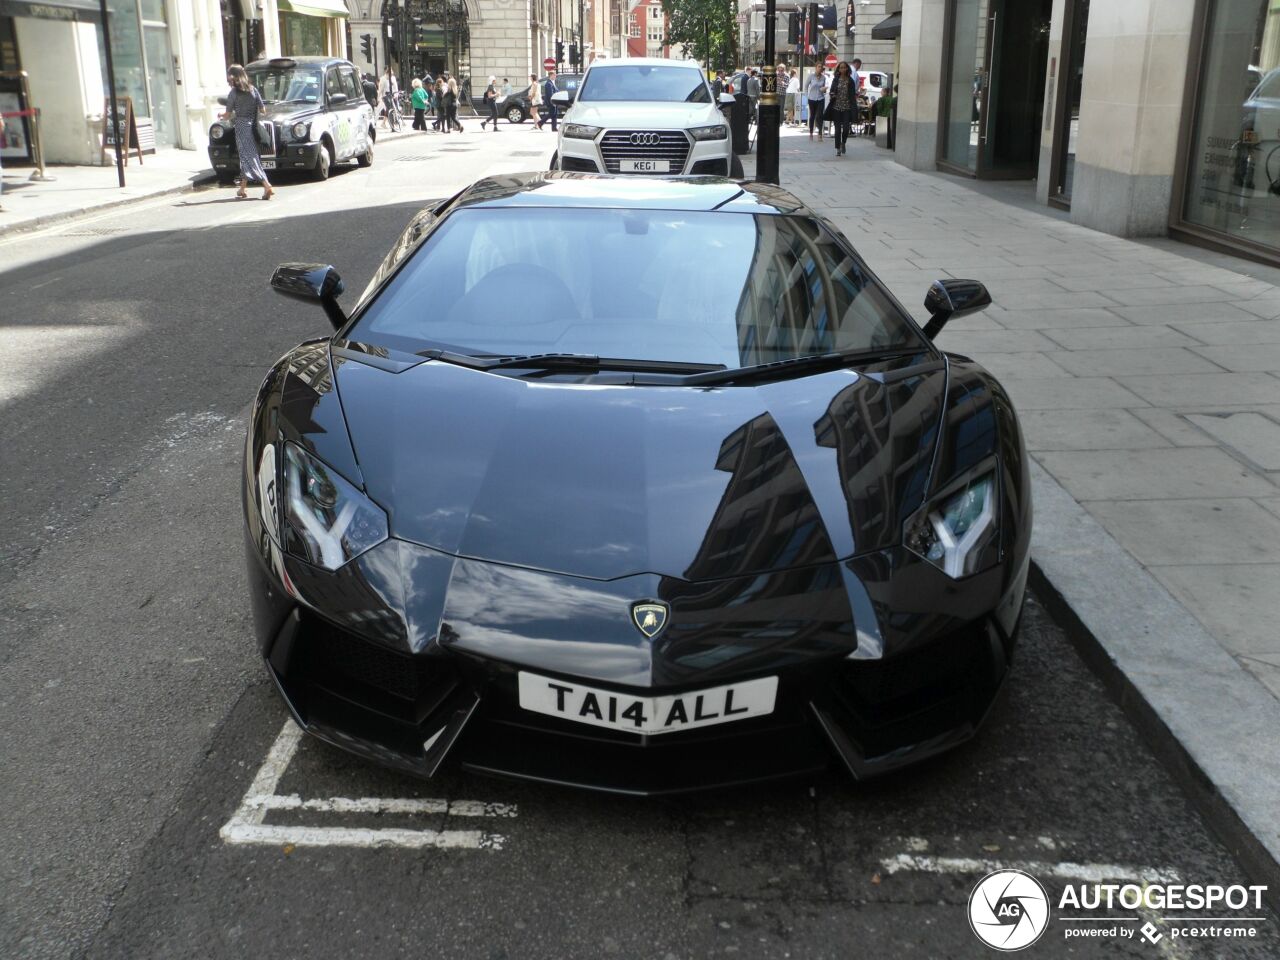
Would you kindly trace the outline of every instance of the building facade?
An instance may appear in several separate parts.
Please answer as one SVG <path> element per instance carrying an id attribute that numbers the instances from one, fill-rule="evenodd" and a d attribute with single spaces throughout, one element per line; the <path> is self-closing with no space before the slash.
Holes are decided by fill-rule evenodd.
<path id="1" fill-rule="evenodd" d="M 129 97 L 143 149 L 205 149 L 209 125 L 221 109 L 216 98 L 226 94 L 225 68 L 230 63 L 283 54 L 322 53 L 345 55 L 345 6 L 342 0 L 197 0 L 108 0 L 108 20 L 117 97 Z M 27 72 L 28 105 L 18 79 L 0 77 L 0 111 L 38 108 L 45 163 L 95 164 L 103 161 L 103 117 L 109 92 L 99 0 L 0 0 L 0 73 Z M 29 160 L 30 125 L 25 120 L 6 133 L 2 149 L 6 164 Z"/>
<path id="2" fill-rule="evenodd" d="M 937 169 L 974 178 L 1035 180 L 1038 201 L 1069 209 L 1073 222 L 1123 236 L 1173 235 L 1280 264 L 1280 0 L 902 0 L 896 159 L 912 169 Z"/>

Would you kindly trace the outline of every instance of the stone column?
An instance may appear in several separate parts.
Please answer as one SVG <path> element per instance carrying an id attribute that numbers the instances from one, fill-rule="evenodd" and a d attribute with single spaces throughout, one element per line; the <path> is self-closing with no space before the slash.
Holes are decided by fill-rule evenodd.
<path id="1" fill-rule="evenodd" d="M 1090 4 L 1071 217 L 1076 223 L 1121 236 L 1165 235 L 1169 218 L 1192 27 L 1196 0 L 1108 0 Z"/>
<path id="2" fill-rule="evenodd" d="M 944 44 L 943 27 L 945 16 L 945 0 L 902 0 L 901 58 L 900 75 L 894 79 L 898 90 L 898 112 L 895 160 L 913 170 L 932 170 L 936 167 L 941 88 L 940 82 Z"/>

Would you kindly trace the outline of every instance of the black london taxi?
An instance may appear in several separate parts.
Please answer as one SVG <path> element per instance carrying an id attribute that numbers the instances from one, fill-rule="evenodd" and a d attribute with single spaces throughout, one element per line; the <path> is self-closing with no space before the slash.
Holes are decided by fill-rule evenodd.
<path id="1" fill-rule="evenodd" d="M 337 57 L 297 57 L 256 61 L 246 66 L 251 82 L 258 89 L 267 107 L 262 119 L 271 125 L 273 146 L 260 149 L 265 171 L 309 172 L 317 179 L 326 180 L 334 164 L 353 160 L 363 167 L 371 166 L 376 135 L 374 111 L 364 96 L 359 75 L 353 63 Z M 239 175 L 239 163 L 233 122 L 218 119 L 209 130 L 209 155 L 212 166 L 221 182 L 229 182 Z"/>

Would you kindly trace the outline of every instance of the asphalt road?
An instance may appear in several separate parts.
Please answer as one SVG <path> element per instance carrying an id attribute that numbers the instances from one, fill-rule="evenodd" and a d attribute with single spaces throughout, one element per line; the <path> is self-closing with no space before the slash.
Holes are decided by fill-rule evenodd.
<path id="1" fill-rule="evenodd" d="M 449 774 L 427 783 L 384 772 L 308 740 L 295 744 L 252 648 L 243 580 L 237 485 L 243 412 L 269 362 L 300 339 L 327 332 L 321 311 L 275 297 L 265 286 L 272 265 L 285 259 L 333 262 L 358 292 L 405 221 L 430 198 L 446 196 L 480 174 L 545 167 L 552 136 L 504 126 L 502 132 L 385 143 L 372 170 L 342 170 L 327 184 L 286 183 L 271 203 L 230 200 L 232 190 L 207 190 L 0 242 L 0 772 L 0 958 L 366 957 L 525 958 L 598 957 L 980 957 L 988 954 L 969 931 L 965 901 L 988 860 L 1028 864 L 1056 900 L 1074 866 L 1119 880 L 1172 872 L 1195 884 L 1245 880 L 1038 604 L 1032 603 L 1008 694 L 978 742 L 910 774 L 864 786 L 836 777 L 694 798 L 625 800 Z M 1275 917 L 1266 912 L 1258 937 L 1244 941 L 1068 940 L 1059 918 L 1027 956 L 1277 957 L 1280 953 Z M 1170 926 L 1157 918 L 1116 911 L 1117 924 Z"/>

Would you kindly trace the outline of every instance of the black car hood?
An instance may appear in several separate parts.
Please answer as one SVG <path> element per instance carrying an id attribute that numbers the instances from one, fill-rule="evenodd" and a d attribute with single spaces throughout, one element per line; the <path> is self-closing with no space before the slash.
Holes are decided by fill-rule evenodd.
<path id="1" fill-rule="evenodd" d="M 297 103 L 275 102 L 266 104 L 265 116 L 275 122 L 296 122 L 313 118 L 324 113 L 324 109 L 313 103 Z"/>
<path id="2" fill-rule="evenodd" d="M 755 387 L 607 386 L 522 379 L 431 361 L 398 373 L 349 359 L 337 360 L 338 391 L 365 489 L 389 513 L 392 536 L 460 556 L 603 580 L 646 573 L 699 582 L 829 562 L 899 542 L 902 522 L 923 501 L 946 387 L 946 364 L 928 354 L 861 373 L 843 370 Z"/>

